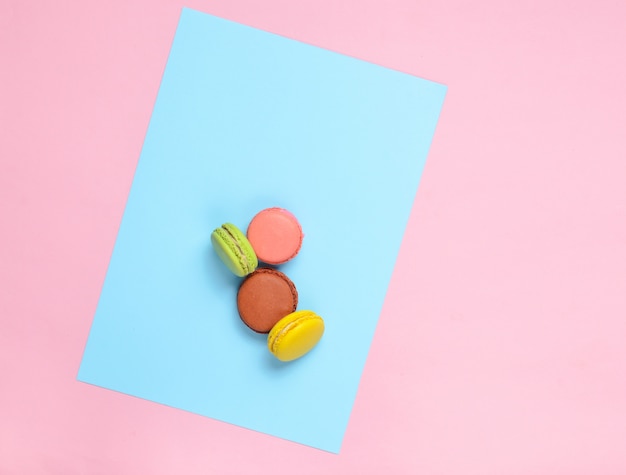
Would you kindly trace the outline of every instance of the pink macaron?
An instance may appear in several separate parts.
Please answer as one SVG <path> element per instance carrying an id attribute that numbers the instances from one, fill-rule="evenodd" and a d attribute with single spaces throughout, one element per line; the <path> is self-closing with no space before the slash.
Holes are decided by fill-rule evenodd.
<path id="1" fill-rule="evenodd" d="M 256 214 L 250 223 L 247 230 L 247 237 L 259 260 L 268 264 L 277 265 L 289 261 L 297 255 L 301 247 L 303 239 L 302 228 L 294 215 L 285 209 L 274 207 L 265 209 Z"/>

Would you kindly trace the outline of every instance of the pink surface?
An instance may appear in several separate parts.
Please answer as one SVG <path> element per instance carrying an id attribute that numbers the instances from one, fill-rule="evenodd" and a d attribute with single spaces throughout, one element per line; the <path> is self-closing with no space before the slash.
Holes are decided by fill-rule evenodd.
<path id="1" fill-rule="evenodd" d="M 300 474 L 621 474 L 626 473 L 626 145 L 625 2 L 604 0 L 596 2 L 502 2 L 345 0 L 190 2 L 188 6 L 448 84 L 447 99 L 340 455 L 333 455 L 74 381 L 182 4 L 177 0 L 97 2 L 8 0 L 0 5 L 0 161 L 0 212 L 3 224 L 0 251 L 0 474 L 193 474 L 288 473 L 295 466 Z"/>

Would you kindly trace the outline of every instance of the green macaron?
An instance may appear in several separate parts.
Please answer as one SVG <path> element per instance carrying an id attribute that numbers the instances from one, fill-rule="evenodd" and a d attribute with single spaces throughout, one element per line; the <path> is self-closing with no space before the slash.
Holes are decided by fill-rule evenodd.
<path id="1" fill-rule="evenodd" d="M 226 223 L 214 230 L 211 236 L 211 240 L 213 247 L 220 258 L 233 273 L 239 277 L 243 277 L 253 272 L 258 267 L 258 260 L 253 248 L 244 234 L 234 225 L 230 223 Z"/>

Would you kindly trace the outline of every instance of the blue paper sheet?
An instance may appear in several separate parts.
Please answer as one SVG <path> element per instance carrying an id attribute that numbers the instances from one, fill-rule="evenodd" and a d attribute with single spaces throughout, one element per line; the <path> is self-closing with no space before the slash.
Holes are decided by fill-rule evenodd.
<path id="1" fill-rule="evenodd" d="M 185 8 L 182 14 L 142 151 L 78 376 L 79 380 L 333 452 L 339 450 L 445 93 L 442 85 Z M 236 307 L 236 291 L 241 280 L 230 274 L 211 248 L 210 233 L 224 222 L 232 222 L 244 230 L 255 213 L 271 205 L 287 208 L 299 218 L 306 236 L 300 253 L 294 260 L 280 267 L 297 285 L 301 309 L 312 309 L 324 317 L 327 331 L 319 345 L 309 354 L 293 363 L 281 363 L 267 352 L 265 335 L 255 334 L 240 321 Z"/>

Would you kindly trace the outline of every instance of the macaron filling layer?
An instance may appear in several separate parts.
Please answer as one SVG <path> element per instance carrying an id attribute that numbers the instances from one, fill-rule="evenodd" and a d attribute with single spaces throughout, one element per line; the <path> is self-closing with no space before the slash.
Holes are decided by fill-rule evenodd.
<path id="1" fill-rule="evenodd" d="M 245 270 L 246 274 L 251 272 L 255 269 L 251 265 L 250 260 L 247 255 L 245 250 L 242 247 L 237 237 L 233 233 L 230 228 L 231 227 L 226 225 L 222 225 L 222 229 L 225 230 L 229 238 L 227 239 L 228 243 L 233 245 L 235 253 L 239 259 L 242 267 Z"/>

